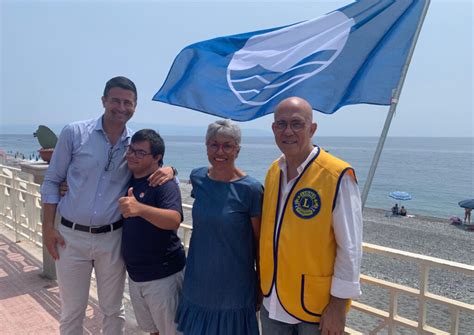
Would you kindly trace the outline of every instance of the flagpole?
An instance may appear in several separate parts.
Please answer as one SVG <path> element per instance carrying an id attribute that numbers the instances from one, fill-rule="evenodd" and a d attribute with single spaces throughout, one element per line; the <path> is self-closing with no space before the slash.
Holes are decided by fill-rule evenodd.
<path id="1" fill-rule="evenodd" d="M 365 205 L 368 195 L 375 173 L 384 145 L 393 116 L 395 114 L 401 92 L 411 59 L 425 18 L 430 4 L 430 0 L 426 0 L 419 23 L 415 32 L 415 36 L 408 54 L 407 59 L 403 67 L 401 76 L 398 84 L 392 95 L 391 103 L 389 111 L 375 152 L 364 187 L 361 197 L 363 210 L 365 209 Z"/>

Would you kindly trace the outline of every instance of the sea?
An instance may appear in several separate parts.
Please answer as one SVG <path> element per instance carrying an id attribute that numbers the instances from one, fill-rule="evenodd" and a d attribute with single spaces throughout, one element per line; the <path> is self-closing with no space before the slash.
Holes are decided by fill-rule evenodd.
<path id="1" fill-rule="evenodd" d="M 474 198 L 474 138 L 431 138 L 409 137 L 389 137 L 386 141 L 365 206 L 389 210 L 396 203 L 407 208 L 408 214 L 432 216 L 447 219 L 452 216 L 463 217 L 464 210 L 457 205 L 459 201 L 469 198 Z M 363 189 L 378 141 L 378 137 L 314 137 L 313 142 L 326 150 L 351 164 L 355 169 L 361 191 Z M 165 164 L 172 165 L 178 169 L 180 179 L 186 180 L 193 168 L 208 165 L 203 136 L 166 136 Z M 242 147 L 236 164 L 247 173 L 263 183 L 268 166 L 281 154 L 275 143 L 273 137 L 244 137 Z M 31 134 L 9 135 L 0 133 L 0 149 L 11 155 L 32 160 L 37 160 L 38 142 Z M 404 201 L 397 201 L 389 197 L 391 191 L 406 191 L 412 196 L 412 200 Z"/>

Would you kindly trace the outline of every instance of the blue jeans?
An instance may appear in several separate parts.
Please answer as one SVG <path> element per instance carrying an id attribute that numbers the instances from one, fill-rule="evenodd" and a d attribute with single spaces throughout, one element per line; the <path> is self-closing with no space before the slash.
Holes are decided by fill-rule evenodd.
<path id="1" fill-rule="evenodd" d="M 269 318 L 269 314 L 263 305 L 260 312 L 260 317 L 262 328 L 262 335 L 320 335 L 319 324 L 314 324 L 303 322 L 296 324 L 289 324 L 275 320 Z"/>

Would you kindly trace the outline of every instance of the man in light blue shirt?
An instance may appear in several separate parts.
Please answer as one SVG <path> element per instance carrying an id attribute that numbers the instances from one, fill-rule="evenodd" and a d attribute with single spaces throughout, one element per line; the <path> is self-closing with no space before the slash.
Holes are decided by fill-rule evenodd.
<path id="1" fill-rule="evenodd" d="M 125 155 L 132 133 L 125 123 L 134 115 L 137 102 L 137 91 L 134 83 L 126 77 L 114 77 L 106 83 L 102 99 L 105 114 L 95 119 L 71 123 L 62 130 L 41 189 L 43 208 L 43 241 L 52 257 L 56 260 L 56 267 L 62 307 L 60 325 L 61 334 L 83 334 L 83 321 L 88 300 L 92 267 L 95 271 L 100 311 L 104 314 L 102 332 L 106 335 L 124 334 L 124 311 L 122 302 L 125 277 L 125 267 L 120 253 L 122 218 L 118 208 L 118 199 L 126 193 L 128 183 L 131 175 L 127 167 Z M 167 167 L 156 173 L 157 178 L 172 178 L 174 169 Z M 59 184 L 65 180 L 68 184 L 68 193 L 60 199 Z M 61 216 L 61 223 L 58 228 L 54 226 L 56 208 Z"/>

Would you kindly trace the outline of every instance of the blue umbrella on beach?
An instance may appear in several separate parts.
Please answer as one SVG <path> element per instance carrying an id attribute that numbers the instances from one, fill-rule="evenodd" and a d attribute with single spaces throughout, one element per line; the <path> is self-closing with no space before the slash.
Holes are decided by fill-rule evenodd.
<path id="1" fill-rule="evenodd" d="M 409 193 L 400 191 L 389 192 L 389 197 L 393 198 L 393 199 L 405 201 L 406 200 L 411 200 L 412 198 L 412 197 Z"/>
<path id="2" fill-rule="evenodd" d="M 474 209 L 474 199 L 466 199 L 464 200 L 459 202 L 458 205 L 463 208 L 467 208 Z"/>

